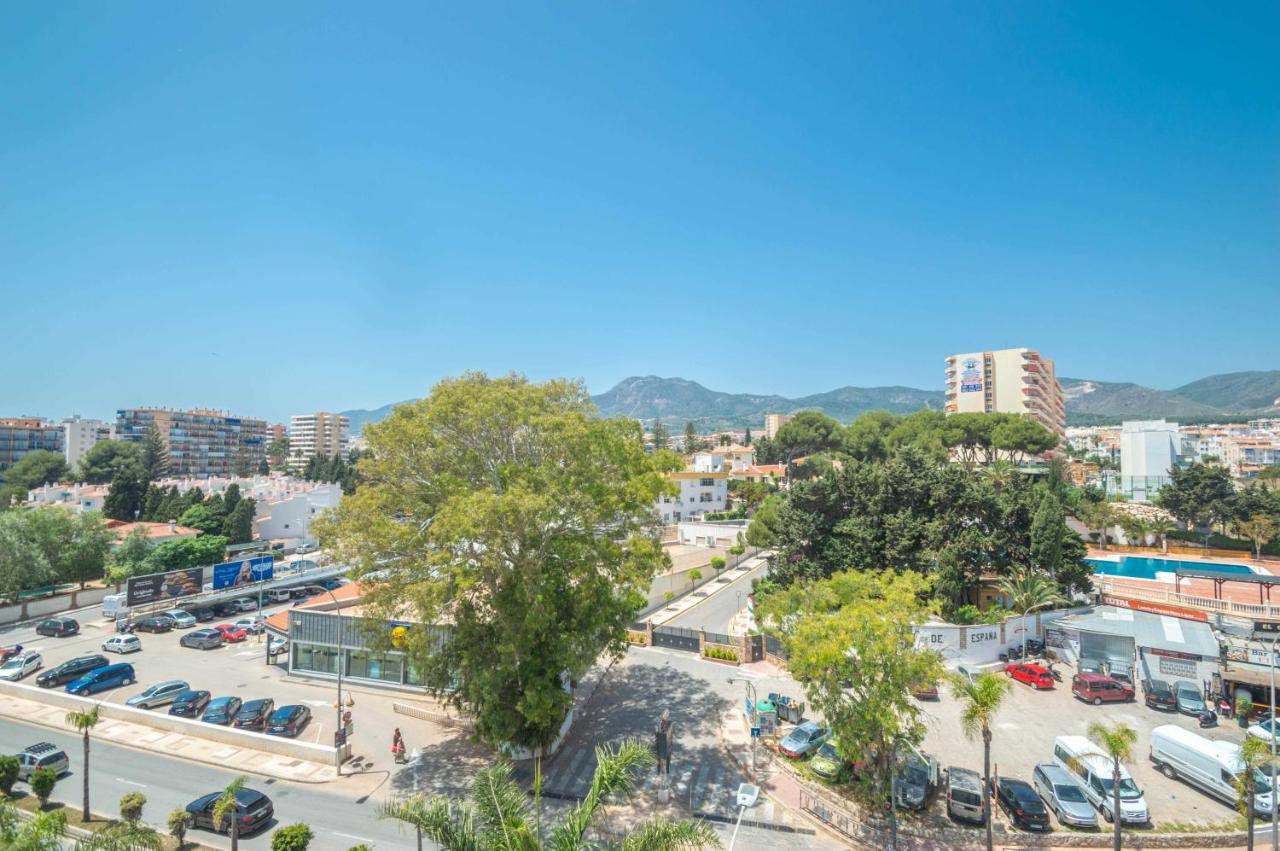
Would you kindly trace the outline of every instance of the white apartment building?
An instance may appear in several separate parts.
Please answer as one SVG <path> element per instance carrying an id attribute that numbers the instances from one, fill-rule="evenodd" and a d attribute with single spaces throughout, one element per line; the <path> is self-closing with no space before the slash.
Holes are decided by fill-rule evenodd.
<path id="1" fill-rule="evenodd" d="M 256 538 L 274 542 L 284 542 L 288 545 L 307 545 L 316 543 L 310 527 L 313 520 L 325 511 L 336 507 L 342 496 L 341 487 L 336 484 L 322 484 L 317 487 L 276 500 L 261 500 L 257 502 L 253 526 Z"/>
<path id="2" fill-rule="evenodd" d="M 775 438 L 779 429 L 794 418 L 794 415 L 778 413 L 766 413 L 764 420 L 764 436 L 771 440 Z"/>
<path id="3" fill-rule="evenodd" d="M 44 506 L 55 505 L 78 512 L 102 511 L 109 488 L 107 485 L 76 484 L 70 485 L 51 484 L 31 489 L 28 493 L 28 504 L 34 506 Z"/>
<path id="4" fill-rule="evenodd" d="M 695 453 L 693 457 L 692 470 L 706 472 L 732 472 L 745 470 L 754 464 L 755 455 L 754 450 L 749 447 L 737 446 L 721 446 L 712 450 Z"/>
<path id="5" fill-rule="evenodd" d="M 62 420 L 64 434 L 63 443 L 64 454 L 67 464 L 73 466 L 79 462 L 94 444 L 102 440 L 110 440 L 115 438 L 115 424 L 93 419 L 85 419 L 76 414 Z"/>
<path id="6" fill-rule="evenodd" d="M 346 416 L 324 412 L 292 416 L 289 431 L 290 451 L 289 466 L 295 472 L 303 470 L 312 457 L 331 458 L 338 455 L 345 457 L 348 453 L 350 446 L 349 420 Z"/>
<path id="7" fill-rule="evenodd" d="M 664 496 L 659 498 L 657 508 L 664 524 L 671 524 L 695 518 L 707 513 L 724 511 L 727 505 L 729 472 L 682 471 L 667 474 L 665 478 L 676 483 L 679 489 L 676 496 Z"/>
<path id="8" fill-rule="evenodd" d="M 1066 427 L 1065 402 L 1062 389 L 1057 379 L 1054 362 L 1027 347 L 952 355 L 946 359 L 946 413 L 1005 413 L 1018 414 L 1034 419 L 1059 436 L 1065 435 Z"/>
<path id="9" fill-rule="evenodd" d="M 1121 493 L 1137 502 L 1148 502 L 1169 481 L 1170 471 L 1183 462 L 1185 455 L 1183 447 L 1184 438 L 1177 424 L 1163 420 L 1122 422 L 1120 436 L 1120 474 L 1119 485 Z"/>

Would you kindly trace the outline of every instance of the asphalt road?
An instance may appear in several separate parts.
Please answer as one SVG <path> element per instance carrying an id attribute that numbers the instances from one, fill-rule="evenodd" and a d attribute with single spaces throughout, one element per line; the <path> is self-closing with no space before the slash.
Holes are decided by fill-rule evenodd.
<path id="1" fill-rule="evenodd" d="M 747 595 L 751 589 L 751 580 L 763 576 L 767 568 L 767 561 L 758 567 L 725 586 L 717 592 L 673 619 L 668 625 L 699 629 L 725 634 L 731 621 L 740 608 L 747 606 Z"/>

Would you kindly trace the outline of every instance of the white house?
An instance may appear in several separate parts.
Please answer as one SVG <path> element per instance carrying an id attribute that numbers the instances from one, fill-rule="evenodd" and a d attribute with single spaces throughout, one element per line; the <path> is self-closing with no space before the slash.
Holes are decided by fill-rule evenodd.
<path id="1" fill-rule="evenodd" d="M 314 543 L 310 527 L 312 521 L 324 511 L 336 507 L 342 495 L 341 488 L 338 484 L 322 484 L 312 489 L 275 500 L 260 499 L 256 505 L 256 515 L 254 519 L 255 538 L 276 542 L 280 541 L 301 544 Z"/>
<path id="2" fill-rule="evenodd" d="M 727 503 L 727 484 L 730 473 L 692 470 L 667 474 L 666 478 L 678 485 L 678 496 L 660 496 L 657 507 L 664 524 L 678 523 L 706 513 L 725 511 Z"/>

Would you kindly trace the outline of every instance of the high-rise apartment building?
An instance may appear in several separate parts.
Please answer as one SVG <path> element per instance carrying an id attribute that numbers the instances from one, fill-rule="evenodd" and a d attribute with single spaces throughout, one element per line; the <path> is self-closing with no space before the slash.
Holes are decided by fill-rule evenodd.
<path id="1" fill-rule="evenodd" d="M 169 458 L 169 474 L 175 477 L 195 477 L 240 475 L 253 474 L 265 458 L 266 424 L 264 420 L 233 417 L 225 412 L 203 409 L 184 411 L 155 408 L 137 408 L 117 410 L 116 432 L 118 439 L 141 442 L 152 426 L 156 426 Z"/>
<path id="2" fill-rule="evenodd" d="M 776 437 L 777 432 L 781 427 L 794 418 L 794 415 L 778 413 L 766 413 L 764 420 L 764 436 L 771 440 Z"/>
<path id="3" fill-rule="evenodd" d="M 344 456 L 348 455 L 350 442 L 349 420 L 346 416 L 324 412 L 317 412 L 312 414 L 296 415 L 291 418 L 289 437 L 290 452 L 289 465 L 295 471 L 303 470 L 312 457 L 330 458 L 336 455 Z"/>
<path id="4" fill-rule="evenodd" d="M 1162 420 L 1151 421 L 1127 421 L 1122 423 L 1120 435 L 1120 489 L 1123 494 L 1134 501 L 1147 502 L 1169 481 L 1171 470 L 1180 464 L 1186 456 L 1185 440 L 1177 424 Z"/>
<path id="5" fill-rule="evenodd" d="M 73 466 L 79 462 L 94 444 L 100 441 L 113 439 L 115 435 L 115 425 L 101 420 L 85 419 L 76 414 L 62 420 L 62 427 L 64 431 L 64 453 L 67 463 Z"/>
<path id="6" fill-rule="evenodd" d="M 1018 414 L 1034 419 L 1059 436 L 1065 435 L 1066 420 L 1064 395 L 1056 377 L 1054 362 L 1027 348 L 957 354 L 946 359 L 946 413 L 1007 413 Z"/>
<path id="7" fill-rule="evenodd" d="M 0 418 L 0 475 L 28 453 L 42 450 L 62 453 L 63 449 L 63 430 L 61 425 L 47 422 L 37 417 L 20 417 L 18 418 Z"/>

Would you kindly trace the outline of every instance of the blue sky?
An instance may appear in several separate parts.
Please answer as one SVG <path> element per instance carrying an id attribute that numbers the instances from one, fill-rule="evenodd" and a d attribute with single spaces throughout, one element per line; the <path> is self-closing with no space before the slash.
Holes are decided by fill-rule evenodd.
<path id="1" fill-rule="evenodd" d="M 682 375 L 720 390 L 805 394 L 848 384 L 941 387 L 943 356 L 956 351 L 1027 344 L 1058 360 L 1060 374 L 1171 387 L 1214 372 L 1280 367 L 1280 70 L 1272 41 L 1280 26 L 1276 4 L 1154 5 L 1087 3 L 752 3 L 168 4 L 28 3 L 8 8 L 0 39 L 0 336 L 7 367 L 0 374 L 0 414 L 107 415 L 123 405 L 215 406 L 276 419 L 304 410 L 369 407 L 421 394 L 438 378 L 467 369 L 581 377 L 597 393 L 630 374 Z"/>

